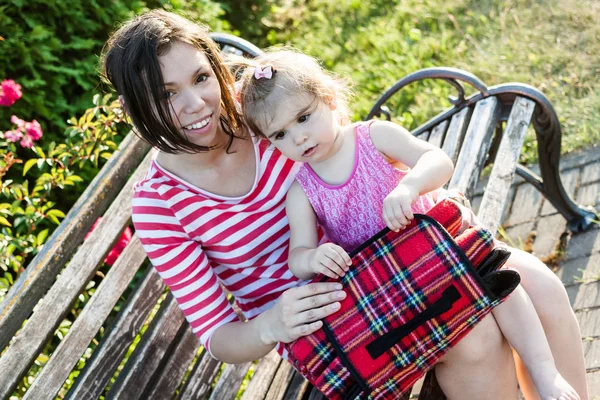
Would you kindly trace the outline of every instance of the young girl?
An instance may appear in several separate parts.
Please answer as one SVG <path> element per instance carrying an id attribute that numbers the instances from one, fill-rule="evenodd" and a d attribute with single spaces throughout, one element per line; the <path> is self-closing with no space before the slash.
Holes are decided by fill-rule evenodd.
<path id="1" fill-rule="evenodd" d="M 174 14 L 162 11 L 151 11 L 128 21 L 109 40 L 103 52 L 103 73 L 118 93 L 136 132 L 155 148 L 153 161 L 145 178 L 136 184 L 132 210 L 136 233 L 155 268 L 167 284 L 195 333 L 212 356 L 227 363 L 239 363 L 258 359 L 272 350 L 278 342 L 289 342 L 320 329 L 320 320 L 336 311 L 345 295 L 335 283 L 303 285 L 288 269 L 289 229 L 285 209 L 285 196 L 300 166 L 263 141 L 252 140 L 238 113 L 233 96 L 233 76 L 225 65 L 206 29 Z M 449 398 L 502 400 L 516 397 L 516 381 L 511 352 L 491 315 L 481 321 L 436 367 L 436 377 Z M 541 264 L 528 262 L 517 267 L 545 325 L 559 365 L 579 382 L 584 382 L 585 375 L 579 331 L 561 282 Z M 223 287 L 232 293 L 246 320 L 239 320 L 228 302 Z"/>
<path id="2" fill-rule="evenodd" d="M 291 51 L 281 50 L 265 54 L 252 62 L 257 66 L 248 68 L 241 79 L 240 100 L 245 120 L 253 131 L 267 138 L 275 147 L 292 160 L 304 163 L 288 193 L 286 206 L 291 232 L 288 264 L 291 270 L 298 278 L 309 279 L 320 273 L 334 278 L 344 276 L 351 264 L 349 253 L 386 226 L 395 231 L 403 229 L 413 218 L 413 213 L 426 213 L 435 203 L 435 195 L 450 178 L 453 171 L 452 162 L 442 150 L 414 137 L 400 126 L 390 122 L 376 121 L 347 124 L 346 95 L 342 85 L 326 73 L 313 58 Z M 578 395 L 557 370 L 539 318 L 523 289 L 519 287 L 515 294 L 493 311 L 503 333 L 524 361 L 542 399 L 580 399 Z M 321 226 L 332 243 L 318 244 L 317 224 Z"/>

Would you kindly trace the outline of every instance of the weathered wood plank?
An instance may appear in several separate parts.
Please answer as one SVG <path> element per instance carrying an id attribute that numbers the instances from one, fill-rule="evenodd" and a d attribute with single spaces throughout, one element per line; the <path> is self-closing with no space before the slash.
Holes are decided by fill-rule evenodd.
<path id="1" fill-rule="evenodd" d="M 259 361 L 256 367 L 255 372 L 246 389 L 242 397 L 242 400 L 250 400 L 263 398 L 269 389 L 275 375 L 280 364 L 283 362 L 287 363 L 287 361 L 283 361 L 281 357 L 275 350 L 273 350 Z"/>
<path id="2" fill-rule="evenodd" d="M 28 265 L 27 269 L 20 275 L 7 294 L 0 307 L 0 351 L 6 346 L 28 317 L 37 303 L 53 284 L 58 273 L 68 260 L 98 217 L 104 212 L 127 180 L 132 170 L 136 168 L 150 147 L 131 132 L 124 140 L 119 148 L 92 181 L 67 214 L 65 218 L 44 245 L 42 249 Z"/>
<path id="3" fill-rule="evenodd" d="M 53 399 L 77 362 L 106 319 L 124 291 L 145 259 L 146 255 L 137 237 L 133 237 L 117 261 L 108 272 L 87 304 L 57 348 L 52 355 L 50 359 L 27 392 L 23 399 Z"/>
<path id="4" fill-rule="evenodd" d="M 467 107 L 456 114 L 452 116 L 443 144 L 442 148 L 455 164 L 456 163 L 464 137 L 466 131 L 469 123 L 472 111 L 471 107 Z"/>
<path id="5" fill-rule="evenodd" d="M 107 398 L 112 399 L 141 399 L 145 390 L 151 385 L 155 375 L 159 370 L 165 356 L 170 351 L 170 345 L 174 342 L 181 327 L 185 320 L 184 316 L 172 294 L 168 293 L 159 310 L 133 352 L 108 393 Z"/>
<path id="6" fill-rule="evenodd" d="M 201 345 L 199 339 L 193 332 L 189 324 L 183 322 L 181 329 L 182 338 L 177 344 L 168 360 L 155 377 L 152 388 L 144 393 L 143 399 L 167 399 L 172 398 L 175 392 L 180 385 L 184 375 L 198 350 Z"/>
<path id="7" fill-rule="evenodd" d="M 77 252 L 43 299 L 27 323 L 16 336 L 0 359 L 0 374 L 3 378 L 0 382 L 0 398 L 10 395 L 18 381 L 50 338 L 70 308 L 76 298 L 83 289 L 123 230 L 130 220 L 131 212 L 131 200 L 133 193 L 133 183 L 141 179 L 146 172 L 150 161 L 150 153 L 136 172 L 132 175 L 123 189 L 109 208 L 104 218 L 87 240 L 80 246 Z"/>
<path id="8" fill-rule="evenodd" d="M 210 356 L 206 350 L 204 350 L 185 383 L 179 394 L 179 398 L 182 400 L 190 400 L 203 399 L 209 392 L 212 384 L 222 365 L 222 363 Z"/>
<path id="9" fill-rule="evenodd" d="M 429 143 L 437 147 L 441 148 L 443 143 L 444 135 L 448 126 L 449 122 L 446 120 L 444 120 L 432 129 L 431 133 L 428 140 Z"/>
<path id="10" fill-rule="evenodd" d="M 248 363 L 234 364 L 227 364 L 224 369 L 221 376 L 218 380 L 208 400 L 213 400 L 234 399 L 242 383 L 243 379 L 253 362 L 246 362 Z"/>
<path id="11" fill-rule="evenodd" d="M 268 391 L 264 397 L 265 400 L 281 400 L 284 396 L 295 371 L 291 364 L 287 361 L 283 361 L 279 366 L 276 373 L 274 378 Z"/>
<path id="12" fill-rule="evenodd" d="M 150 266 L 141 281 L 118 314 L 113 324 L 103 338 L 90 359 L 86 362 L 86 366 L 76 380 L 73 386 L 67 395 L 66 400 L 86 400 L 97 399 L 101 394 L 113 375 L 134 339 L 155 306 L 157 301 L 165 289 L 165 285 L 154 268 Z"/>
<path id="13" fill-rule="evenodd" d="M 313 387 L 310 394 L 308 398 L 308 400 L 326 400 L 325 396 L 316 388 Z"/>
<path id="14" fill-rule="evenodd" d="M 295 370 L 294 373 L 284 398 L 286 400 L 300 400 L 304 399 L 311 387 L 310 383 L 299 373 Z"/>
<path id="15" fill-rule="evenodd" d="M 472 192 L 476 185 L 484 162 L 490 146 L 492 136 L 499 118 L 501 106 L 495 97 L 488 97 L 477 102 L 466 133 L 449 187 L 458 190 L 463 193 L 468 197 L 471 197 Z"/>
<path id="16" fill-rule="evenodd" d="M 483 196 L 478 217 L 481 223 L 493 233 L 497 231 L 508 196 L 510 188 L 514 179 L 516 167 L 526 132 L 531 120 L 535 106 L 534 102 L 525 98 L 517 97 L 511 111 L 494 163 L 486 189 Z"/>

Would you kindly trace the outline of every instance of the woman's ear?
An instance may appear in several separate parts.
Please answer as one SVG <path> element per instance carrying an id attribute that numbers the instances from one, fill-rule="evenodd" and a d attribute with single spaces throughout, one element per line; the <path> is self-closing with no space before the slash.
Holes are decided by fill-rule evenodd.
<path id="1" fill-rule="evenodd" d="M 129 114 L 126 106 L 125 103 L 124 99 L 122 95 L 119 95 L 118 97 L 121 108 L 123 110 L 124 114 L 128 116 L 128 114 Z"/>

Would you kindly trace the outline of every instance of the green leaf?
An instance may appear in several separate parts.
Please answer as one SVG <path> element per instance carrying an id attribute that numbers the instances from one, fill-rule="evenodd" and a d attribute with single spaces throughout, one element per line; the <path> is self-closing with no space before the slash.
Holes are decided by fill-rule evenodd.
<path id="1" fill-rule="evenodd" d="M 11 224 L 5 217 L 1 216 L 0 217 L 0 224 L 6 226 L 10 226 L 8 227 L 12 226 Z"/>
<path id="2" fill-rule="evenodd" d="M 23 170 L 23 176 L 27 175 L 26 174 L 33 165 L 37 163 L 37 159 L 33 158 L 35 159 L 29 159 L 25 164 Z"/>
<path id="3" fill-rule="evenodd" d="M 65 215 L 61 210 L 57 209 L 52 209 L 47 212 L 46 215 L 50 216 L 51 215 L 58 217 L 64 218 L 65 216 Z"/>
<path id="4" fill-rule="evenodd" d="M 49 229 L 44 229 L 38 235 L 37 234 L 36 241 L 38 245 L 42 245 L 46 240 L 48 236 L 49 232 Z"/>

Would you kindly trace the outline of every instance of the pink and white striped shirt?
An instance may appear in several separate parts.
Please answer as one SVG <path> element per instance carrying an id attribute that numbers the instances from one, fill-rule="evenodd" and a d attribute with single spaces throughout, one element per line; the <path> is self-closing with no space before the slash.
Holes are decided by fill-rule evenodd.
<path id="1" fill-rule="evenodd" d="M 170 289 L 202 344 L 210 351 L 209 343 L 212 333 L 222 325 L 238 319 L 219 283 L 232 293 L 246 318 L 251 319 L 271 307 L 282 292 L 301 283 L 290 271 L 287 264 L 289 244 L 289 228 L 285 210 L 285 196 L 301 164 L 289 160 L 267 142 L 262 140 L 254 144 L 257 174 L 252 189 L 245 195 L 233 198 L 213 194 L 184 181 L 166 170 L 154 161 L 144 179 L 135 185 L 132 217 L 137 234 L 150 260 Z"/>

